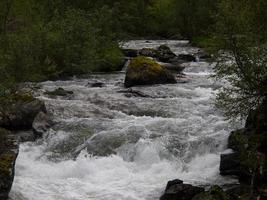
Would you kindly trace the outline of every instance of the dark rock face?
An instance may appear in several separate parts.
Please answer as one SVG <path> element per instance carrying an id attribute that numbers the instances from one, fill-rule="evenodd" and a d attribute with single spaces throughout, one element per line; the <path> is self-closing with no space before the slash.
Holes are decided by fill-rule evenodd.
<path id="1" fill-rule="evenodd" d="M 18 143 L 18 142 L 15 138 L 15 136 L 10 134 L 11 133 L 4 129 L 0 129 L 0 200 L 6 200 L 10 191 L 13 182 L 14 176 L 15 163 L 18 153 L 19 148 Z"/>
<path id="2" fill-rule="evenodd" d="M 177 83 L 176 79 L 175 78 L 170 72 L 154 61 L 148 58 L 144 57 L 137 57 L 131 61 L 127 69 L 126 74 L 125 81 L 124 83 L 125 87 L 131 87 L 137 85 L 145 85 L 160 84 L 173 83 Z"/>
<path id="3" fill-rule="evenodd" d="M 22 98 L 18 97 L 3 104 L 0 104 L 1 109 L 0 116 L 0 127 L 2 127 L 11 130 L 15 130 L 30 129 L 32 126 L 33 121 L 37 114 L 41 111 L 46 112 L 45 104 L 41 101 L 32 97 L 26 98 Z"/>
<path id="4" fill-rule="evenodd" d="M 223 175 L 234 175 L 239 176 L 240 174 L 240 157 L 239 153 L 235 152 L 237 153 L 223 154 L 221 155 L 220 168 L 220 174 Z"/>
<path id="5" fill-rule="evenodd" d="M 192 200 L 193 197 L 198 194 L 204 192 L 204 189 L 200 187 L 196 187 L 188 184 L 183 184 L 183 181 L 176 179 L 178 180 L 169 181 L 166 188 L 164 193 L 161 197 L 160 200 Z"/>
<path id="6" fill-rule="evenodd" d="M 221 155 L 220 172 L 223 175 L 233 175 L 238 176 L 239 180 L 241 183 L 249 185 L 252 179 L 254 173 L 254 181 L 257 188 L 267 185 L 267 162 L 266 158 L 267 152 L 267 101 L 266 98 L 258 108 L 250 112 L 246 122 L 245 128 L 238 130 L 232 132 L 229 138 L 228 143 L 228 147 L 234 150 L 234 153 L 229 154 L 225 155 Z M 253 167 L 253 171 L 251 170 Z"/>
<path id="7" fill-rule="evenodd" d="M 68 91 L 60 87 L 58 88 L 53 91 L 48 91 L 44 93 L 51 96 L 68 96 L 73 94 L 73 92 L 72 91 Z"/>
<path id="8" fill-rule="evenodd" d="M 196 62 L 196 57 L 194 55 L 188 54 L 179 54 L 178 57 L 179 59 L 184 61 L 191 62 Z"/>
<path id="9" fill-rule="evenodd" d="M 137 57 L 138 55 L 138 50 L 130 49 L 122 49 L 122 51 L 124 55 L 124 56 L 129 57 Z"/>

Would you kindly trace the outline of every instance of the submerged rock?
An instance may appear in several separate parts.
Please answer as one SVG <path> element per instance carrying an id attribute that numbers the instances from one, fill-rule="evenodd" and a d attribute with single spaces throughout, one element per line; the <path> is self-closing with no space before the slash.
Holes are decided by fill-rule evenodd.
<path id="1" fill-rule="evenodd" d="M 184 184 L 183 181 L 176 179 L 177 180 L 169 181 L 167 185 L 164 193 L 161 197 L 160 200 L 192 200 L 193 197 L 198 194 L 204 192 L 204 188 L 193 186 L 189 184 Z"/>
<path id="2" fill-rule="evenodd" d="M 179 54 L 178 57 L 179 59 L 184 61 L 191 62 L 196 62 L 196 57 L 194 55 L 188 54 Z"/>
<path id="3" fill-rule="evenodd" d="M 105 84 L 101 82 L 97 82 L 89 84 L 91 88 L 92 87 L 100 87 L 100 88 L 105 86 Z"/>
<path id="4" fill-rule="evenodd" d="M 51 118 L 48 114 L 49 113 L 40 112 L 35 118 L 32 125 L 34 135 L 34 139 L 36 139 L 42 136 L 54 123 Z"/>
<path id="5" fill-rule="evenodd" d="M 2 200 L 6 200 L 8 197 L 9 192 L 10 192 L 14 177 L 15 163 L 18 153 L 19 148 L 18 143 L 18 142 L 15 138 L 15 136 L 10 134 L 7 130 L 0 128 L 0 199 Z"/>
<path id="6" fill-rule="evenodd" d="M 68 96 L 73 94 L 73 92 L 71 91 L 66 90 L 60 87 L 52 91 L 46 91 L 45 94 L 52 96 Z"/>
<path id="7" fill-rule="evenodd" d="M 28 94 L 13 94 L 15 95 L 9 97 L 5 99 L 5 102 L 1 102 L 0 105 L 0 127 L 2 127 L 11 130 L 17 130 L 28 129 L 32 128 L 32 124 L 37 114 L 42 111 L 46 112 L 45 104 L 41 101 Z"/>
<path id="8" fill-rule="evenodd" d="M 150 59 L 145 57 L 139 56 L 139 57 L 132 59 L 127 69 L 126 74 L 125 81 L 124 83 L 125 87 L 131 87 L 137 85 L 145 85 L 160 84 L 173 83 L 177 83 L 177 82 L 174 76 L 167 70 L 159 64 L 156 62 Z"/>

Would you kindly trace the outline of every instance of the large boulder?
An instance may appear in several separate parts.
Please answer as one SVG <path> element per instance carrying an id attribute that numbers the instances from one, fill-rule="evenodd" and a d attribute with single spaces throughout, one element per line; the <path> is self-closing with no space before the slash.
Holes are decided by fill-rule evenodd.
<path id="1" fill-rule="evenodd" d="M 177 180 L 169 181 L 167 185 L 164 193 L 161 197 L 160 200 L 192 200 L 193 197 L 198 194 L 204 192 L 204 188 L 193 186 L 189 184 L 184 184 L 183 181 L 176 179 Z"/>
<path id="2" fill-rule="evenodd" d="M 14 177 L 15 163 L 18 153 L 19 149 L 18 142 L 15 138 L 15 136 L 10 134 L 10 132 L 4 129 L 0 128 L 0 200 L 6 200 L 10 191 L 13 181 Z"/>
<path id="3" fill-rule="evenodd" d="M 42 111 L 46 112 L 45 104 L 41 101 L 35 98 L 29 94 L 12 94 L 12 95 L 6 98 L 4 98 L 4 100 L 0 102 L 0 127 L 2 127 L 11 130 L 19 130 L 28 129 L 32 128 L 32 124 L 37 114 Z"/>
<path id="4" fill-rule="evenodd" d="M 159 64 L 156 62 L 148 58 L 141 56 L 138 57 L 131 60 L 126 72 L 125 82 L 124 83 L 125 87 L 131 87 L 137 85 L 143 85 L 162 84 L 173 83 L 177 83 L 177 82 L 174 76 L 167 70 Z"/>
<path id="5" fill-rule="evenodd" d="M 153 58 L 157 57 L 158 51 L 154 49 L 150 48 L 144 48 L 140 50 L 139 53 L 140 56 L 153 57 Z"/>

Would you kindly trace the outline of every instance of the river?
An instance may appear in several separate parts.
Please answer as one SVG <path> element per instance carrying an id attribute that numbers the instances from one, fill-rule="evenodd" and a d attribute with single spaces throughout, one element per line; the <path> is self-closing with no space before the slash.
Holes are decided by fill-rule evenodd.
<path id="1" fill-rule="evenodd" d="M 14 200 L 148 200 L 159 199 L 168 180 L 179 178 L 194 185 L 227 184 L 234 182 L 234 179 L 219 176 L 220 153 L 226 150 L 227 138 L 231 130 L 235 129 L 213 105 L 215 95 L 222 84 L 209 79 L 214 63 L 200 62 L 192 62 L 186 64 L 185 74 L 189 77 L 189 83 L 184 83 L 135 87 L 132 88 L 150 96 L 150 98 L 140 97 L 127 97 L 123 91 L 124 72 L 108 74 L 95 74 L 82 78 L 75 78 L 65 81 L 49 81 L 40 83 L 40 88 L 35 94 L 40 99 L 45 101 L 48 112 L 53 114 L 54 125 L 44 134 L 43 138 L 35 142 L 28 142 L 20 144 L 20 152 L 16 164 L 16 173 L 10 197 Z M 156 47 L 162 44 L 168 44 L 175 53 L 197 53 L 198 49 L 189 46 L 187 41 L 151 41 L 140 40 L 123 43 L 124 48 L 131 48 Z M 52 98 L 43 93 L 47 90 L 53 90 L 59 87 L 73 91 L 73 96 Z M 89 85 L 96 82 L 103 82 L 105 87 L 97 88 Z"/>

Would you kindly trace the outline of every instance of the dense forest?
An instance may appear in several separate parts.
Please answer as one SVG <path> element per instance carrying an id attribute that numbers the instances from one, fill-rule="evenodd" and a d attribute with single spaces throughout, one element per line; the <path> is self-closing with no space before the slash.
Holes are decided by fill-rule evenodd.
<path id="1" fill-rule="evenodd" d="M 212 77 L 216 80 L 224 81 L 224 85 L 217 94 L 216 106 L 223 110 L 227 119 L 237 120 L 243 120 L 247 118 L 246 131 L 251 132 L 259 125 L 259 135 L 252 136 L 248 134 L 244 137 L 238 131 L 232 138 L 239 146 L 234 147 L 240 152 L 240 159 L 249 177 L 246 183 L 251 191 L 249 199 L 253 200 L 253 187 L 258 183 L 257 174 L 267 176 L 261 171 L 263 162 L 266 170 L 266 158 L 260 159 L 261 153 L 266 151 L 266 122 L 264 122 L 266 115 L 267 78 L 267 0 L 261 0 L 109 0 L 0 0 L 0 102 L 0 113 L 3 113 L 6 105 L 17 101 L 16 96 L 20 83 L 29 82 L 40 82 L 50 80 L 54 81 L 96 72 L 112 72 L 121 70 L 125 60 L 121 45 L 125 41 L 142 39 L 149 40 L 188 40 L 192 46 L 201 48 L 210 55 L 214 55 L 213 60 L 217 64 L 214 68 Z M 150 59 L 136 58 L 137 65 L 145 61 L 154 64 Z M 264 176 L 264 185 L 266 181 Z"/>

